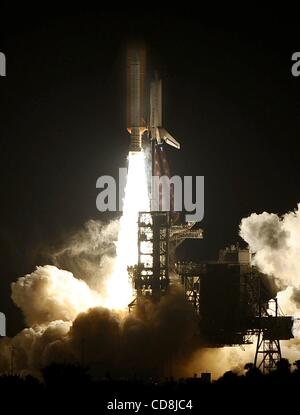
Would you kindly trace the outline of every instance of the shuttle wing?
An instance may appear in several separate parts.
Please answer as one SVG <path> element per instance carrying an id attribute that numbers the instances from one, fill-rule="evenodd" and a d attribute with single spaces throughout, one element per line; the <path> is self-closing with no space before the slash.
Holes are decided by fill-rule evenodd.
<path id="1" fill-rule="evenodd" d="M 168 145 L 175 147 L 176 149 L 180 149 L 180 143 L 176 141 L 176 139 L 162 127 L 158 127 L 159 137 L 159 142 L 165 141 Z"/>

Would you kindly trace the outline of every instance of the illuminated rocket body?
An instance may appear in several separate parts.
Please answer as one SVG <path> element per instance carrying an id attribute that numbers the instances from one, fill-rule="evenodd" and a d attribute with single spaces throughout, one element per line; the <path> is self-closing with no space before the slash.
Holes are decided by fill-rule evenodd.
<path id="1" fill-rule="evenodd" d="M 142 136 L 145 131 L 148 131 L 148 135 L 153 145 L 159 145 L 164 142 L 178 149 L 180 148 L 180 144 L 162 127 L 162 81 L 159 79 L 152 80 L 150 84 L 150 90 L 146 97 L 150 97 L 150 105 L 147 105 L 148 116 L 145 117 L 145 85 L 146 57 L 145 48 L 142 46 L 133 46 L 128 48 L 127 53 L 127 129 L 130 134 L 130 144 L 129 151 L 134 152 L 138 152 L 142 150 Z"/>
<path id="2" fill-rule="evenodd" d="M 127 52 L 127 129 L 130 134 L 130 151 L 137 152 L 142 150 L 142 135 L 146 128 L 144 116 L 144 106 L 145 98 L 144 100 L 145 77 L 145 49 L 139 45 L 135 47 L 130 47 Z"/>

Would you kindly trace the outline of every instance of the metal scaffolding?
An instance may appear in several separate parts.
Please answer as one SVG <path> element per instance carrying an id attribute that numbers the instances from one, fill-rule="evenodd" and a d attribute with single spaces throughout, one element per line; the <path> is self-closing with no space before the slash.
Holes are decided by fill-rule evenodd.
<path id="1" fill-rule="evenodd" d="M 268 318 L 270 323 L 271 323 L 267 329 L 266 325 L 262 324 L 258 332 L 257 343 L 255 358 L 254 362 L 255 366 L 262 370 L 263 373 L 269 373 L 276 368 L 277 364 L 281 358 L 280 337 L 276 325 L 279 315 L 279 310 L 277 298 L 270 300 L 267 307 L 263 304 L 260 305 L 259 318 L 262 320 L 263 317 Z"/>
<path id="2" fill-rule="evenodd" d="M 277 299 L 273 298 L 275 293 L 271 292 L 265 275 L 260 273 L 249 263 L 244 262 L 245 255 L 238 254 L 239 260 L 225 260 L 222 255 L 218 261 L 197 264 L 190 262 L 176 263 L 176 270 L 181 277 L 187 300 L 193 304 L 199 317 L 199 327 L 205 347 L 218 347 L 239 345 L 252 343 L 257 335 L 257 343 L 254 364 L 265 373 L 274 370 L 281 357 L 280 340 L 287 340 L 293 337 L 292 331 L 293 321 L 291 317 L 284 316 L 278 306 Z"/>
<path id="3" fill-rule="evenodd" d="M 136 290 L 137 298 L 144 296 L 152 297 L 152 299 L 159 299 L 167 290 L 169 283 L 169 242 L 170 216 L 169 212 L 140 212 L 138 220 L 138 262 L 137 266 L 131 270 L 134 286 Z"/>
<path id="4" fill-rule="evenodd" d="M 203 229 L 193 229 L 194 223 L 190 222 L 186 224 L 176 225 L 172 224 L 172 213 L 164 211 L 154 211 L 150 212 L 140 212 L 138 218 L 138 262 L 137 266 L 128 268 L 136 293 L 136 298 L 129 306 L 129 310 L 134 306 L 139 298 L 148 297 L 154 300 L 158 300 L 163 295 L 167 292 L 170 281 L 169 274 L 174 268 L 174 253 L 177 247 L 187 238 L 198 239 L 203 239 Z M 196 295 L 195 300 L 195 306 L 197 302 L 197 291 L 191 287 L 196 284 L 196 281 L 190 281 L 190 296 Z"/>

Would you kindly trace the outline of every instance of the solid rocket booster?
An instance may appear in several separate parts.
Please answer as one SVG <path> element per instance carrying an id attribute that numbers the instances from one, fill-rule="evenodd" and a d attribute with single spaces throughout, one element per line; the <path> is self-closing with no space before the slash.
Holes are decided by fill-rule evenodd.
<path id="1" fill-rule="evenodd" d="M 145 100 L 144 96 L 145 78 L 145 59 L 146 59 L 144 46 L 139 46 L 128 47 L 127 54 L 127 129 L 130 134 L 130 146 L 129 150 L 132 151 L 137 152 L 142 150 L 142 135 L 146 128 L 144 113 L 144 104 Z"/>

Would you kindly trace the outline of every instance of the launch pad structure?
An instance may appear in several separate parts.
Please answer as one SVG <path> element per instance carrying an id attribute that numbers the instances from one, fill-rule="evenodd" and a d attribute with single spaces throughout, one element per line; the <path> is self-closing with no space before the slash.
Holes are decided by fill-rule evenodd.
<path id="1" fill-rule="evenodd" d="M 139 213 L 138 222 L 138 264 L 128 269 L 136 295 L 129 307 L 130 311 L 142 298 L 147 298 L 154 302 L 158 302 L 162 296 L 166 294 L 173 283 L 182 286 L 187 301 L 193 306 L 197 314 L 203 347 L 218 347 L 243 345 L 253 343 L 253 338 L 257 335 L 257 344 L 254 362 L 256 366 L 266 373 L 274 369 L 281 358 L 280 340 L 287 340 L 293 338 L 292 330 L 293 322 L 292 318 L 281 313 L 277 303 L 276 294 L 272 289 L 267 276 L 261 273 L 251 265 L 251 256 L 249 250 L 234 246 L 221 250 L 217 261 L 195 263 L 189 262 L 176 262 L 175 255 L 176 248 L 186 239 L 203 239 L 203 231 L 194 223 L 180 223 L 178 213 L 172 211 L 172 203 L 170 211 L 163 211 L 159 200 L 158 209 Z M 150 98 L 148 116 L 145 116 L 145 49 L 139 45 L 128 49 L 127 60 L 127 80 L 128 84 L 127 107 L 127 129 L 130 134 L 130 151 L 142 152 L 144 136 L 151 152 L 152 162 L 152 176 L 170 176 L 165 153 L 162 148 L 165 143 L 179 149 L 180 145 L 162 126 L 162 90 L 161 81 L 157 76 L 150 82 L 149 93 Z M 169 197 L 172 202 L 172 189 Z M 153 187 L 150 195 L 153 197 Z"/>
<path id="2" fill-rule="evenodd" d="M 199 333 L 203 347 L 241 346 L 253 343 L 257 337 L 254 364 L 265 373 L 274 370 L 281 357 L 280 340 L 288 340 L 293 338 L 292 330 L 293 322 L 292 317 L 283 315 L 279 308 L 275 294 L 272 290 L 267 276 L 261 273 L 251 265 L 251 259 L 249 250 L 233 246 L 220 251 L 218 260 L 204 263 L 182 262 L 175 262 L 175 253 L 176 247 L 191 235 L 192 238 L 203 239 L 202 230 L 187 229 L 184 225 L 172 225 L 172 214 L 168 212 L 140 212 L 138 224 L 138 265 L 130 269 L 133 284 L 136 294 L 135 300 L 129 305 L 130 309 L 142 299 L 147 298 L 154 302 L 158 302 L 168 291 L 171 284 L 180 284 L 183 289 L 187 301 L 193 306 L 198 317 L 198 323 Z M 187 224 L 187 228 L 192 225 Z"/>
<path id="3" fill-rule="evenodd" d="M 176 267 L 179 274 L 188 300 L 193 304 L 199 317 L 199 326 L 206 347 L 240 346 L 253 343 L 256 337 L 256 349 L 254 361 L 255 366 L 267 373 L 274 369 L 281 358 L 280 340 L 288 340 L 292 338 L 293 319 L 289 316 L 284 316 L 279 307 L 276 296 L 266 275 L 259 272 L 251 263 L 251 256 L 248 249 L 242 249 L 237 245 L 224 249 L 220 251 L 218 260 L 199 264 L 190 263 L 177 263 Z"/>

